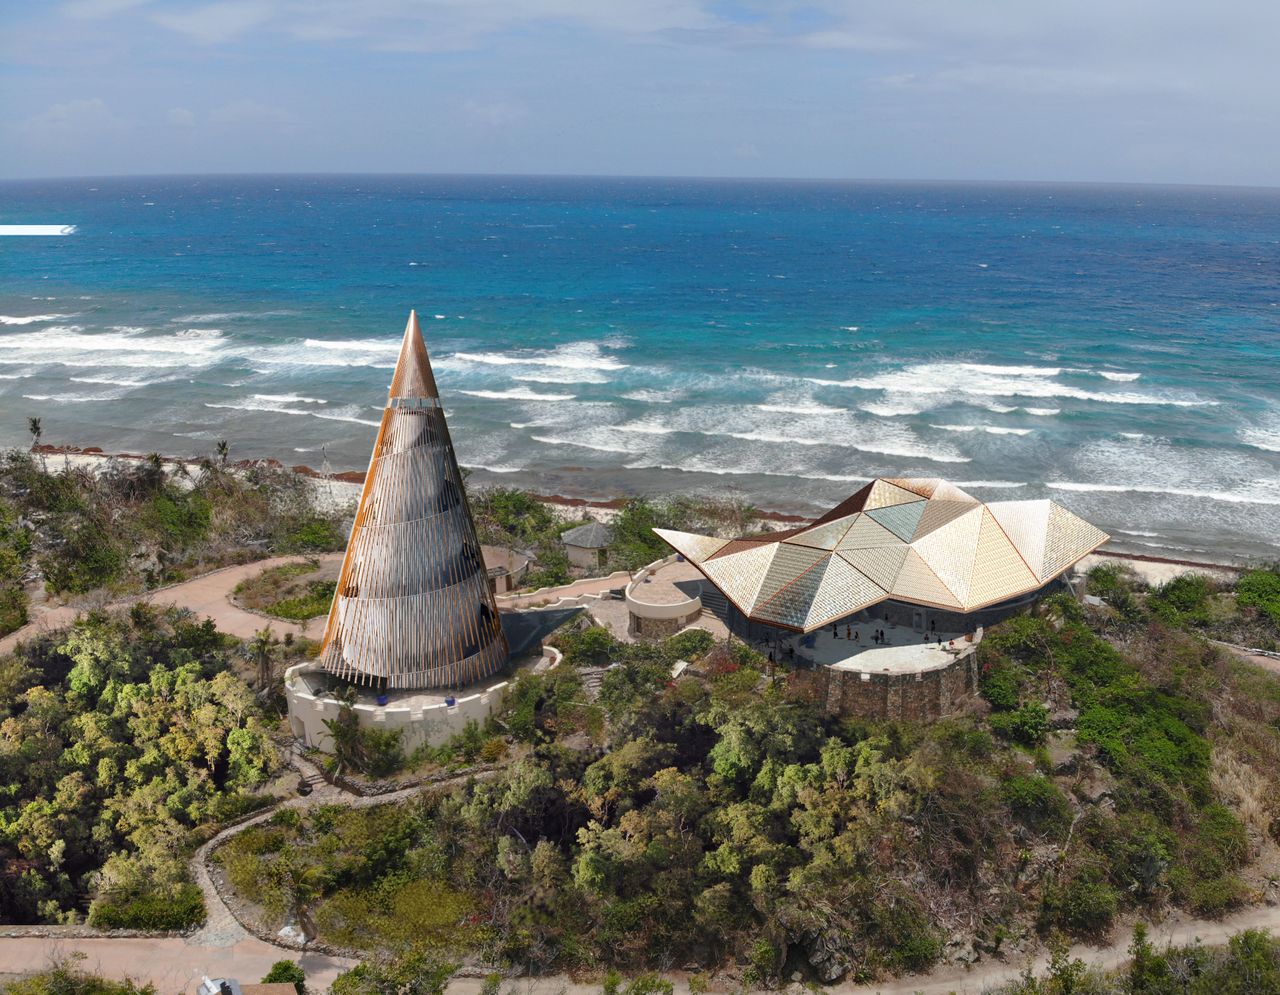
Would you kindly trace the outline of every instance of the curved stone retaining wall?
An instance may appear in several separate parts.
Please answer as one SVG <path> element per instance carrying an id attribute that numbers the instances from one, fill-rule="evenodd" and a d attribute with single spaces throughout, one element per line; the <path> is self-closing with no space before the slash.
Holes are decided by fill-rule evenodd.
<path id="1" fill-rule="evenodd" d="M 659 569 L 676 561 L 678 557 L 674 554 L 643 567 L 626 587 L 624 596 L 628 611 L 628 632 L 630 636 L 648 639 L 662 639 L 676 634 L 697 620 L 702 615 L 702 602 L 698 596 L 671 603 L 650 603 L 642 599 L 643 585 L 649 576 Z"/>

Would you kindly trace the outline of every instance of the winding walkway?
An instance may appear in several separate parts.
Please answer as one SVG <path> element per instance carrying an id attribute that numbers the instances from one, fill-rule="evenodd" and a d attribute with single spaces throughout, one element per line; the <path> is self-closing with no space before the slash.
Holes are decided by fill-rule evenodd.
<path id="1" fill-rule="evenodd" d="M 308 561 L 306 556 L 281 556 L 218 569 L 189 580 L 111 602 L 107 607 L 123 607 L 140 602 L 188 608 L 199 615 L 211 617 L 219 630 L 243 639 L 251 638 L 255 632 L 269 624 L 278 636 L 289 632 L 296 636 L 318 637 L 323 629 L 324 617 L 301 624 L 266 617 L 240 608 L 231 603 L 229 596 L 239 583 L 271 567 Z M 63 605 L 44 610 L 31 622 L 0 640 L 0 654 L 9 653 L 21 642 L 45 632 L 69 626 L 89 605 Z M 314 557 L 322 566 L 341 561 L 342 553 L 327 553 Z"/>

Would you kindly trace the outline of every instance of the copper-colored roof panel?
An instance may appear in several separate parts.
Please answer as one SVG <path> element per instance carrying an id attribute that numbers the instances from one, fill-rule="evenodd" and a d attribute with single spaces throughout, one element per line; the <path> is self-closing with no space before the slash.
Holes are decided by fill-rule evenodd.
<path id="1" fill-rule="evenodd" d="M 888 592 L 852 566 L 843 557 L 835 556 L 828 564 L 817 594 L 810 603 L 808 614 L 804 622 L 804 628 L 810 629 L 836 619 L 842 618 L 886 598 Z"/>
<path id="2" fill-rule="evenodd" d="M 982 523 L 977 545 L 974 569 L 967 600 L 971 608 L 998 603 L 1040 586 L 1039 577 L 1032 572 L 988 508 L 982 509 Z"/>
<path id="3" fill-rule="evenodd" d="M 924 560 L 955 597 L 962 606 L 968 604 L 968 591 L 973 570 L 983 512 L 982 506 L 976 506 L 912 543 L 912 547 Z"/>
<path id="4" fill-rule="evenodd" d="M 869 548 L 897 545 L 902 541 L 894 534 L 868 514 L 862 516 L 850 527 L 837 548 L 841 550 Z"/>
<path id="5" fill-rule="evenodd" d="M 920 500 L 920 496 L 912 491 L 888 482 L 887 480 L 879 479 L 874 482 L 865 506 L 868 511 L 873 509 L 913 502 Z"/>
<path id="6" fill-rule="evenodd" d="M 822 560 L 806 571 L 792 578 L 791 582 L 777 590 L 770 599 L 760 598 L 752 614 L 753 618 L 803 630 L 813 601 L 819 594 L 826 568 L 825 555 Z"/>
<path id="7" fill-rule="evenodd" d="M 1044 579 L 1044 557 L 1049 518 L 1052 502 L 1046 499 L 1036 500 L 994 502 L 987 505 L 988 509 L 1010 539 L 1032 572 L 1036 574 L 1038 579 Z"/>
<path id="8" fill-rule="evenodd" d="M 878 585 L 887 590 L 892 588 L 910 547 L 905 544 L 838 551 L 838 555 Z"/>
<path id="9" fill-rule="evenodd" d="M 778 545 L 751 543 L 746 548 L 728 555 L 714 557 L 699 565 L 702 571 L 744 614 L 749 614 L 756 600 L 756 596 Z"/>
<path id="10" fill-rule="evenodd" d="M 867 513 L 874 519 L 892 532 L 903 541 L 910 541 L 915 534 L 921 517 L 928 505 L 927 501 L 919 500 L 912 502 L 876 509 Z"/>
<path id="11" fill-rule="evenodd" d="M 910 550 L 907 554 L 890 595 L 908 601 L 957 609 L 961 608 L 961 603 L 952 593 L 917 552 Z"/>
<path id="12" fill-rule="evenodd" d="M 698 563 L 715 554 L 727 544 L 727 540 L 671 530 L 655 529 L 654 532 L 678 552 L 694 563 Z"/>
<path id="13" fill-rule="evenodd" d="M 973 510 L 974 505 L 968 502 L 948 500 L 930 499 L 927 503 L 913 536 L 913 542 L 917 541 L 951 521 Z"/>
<path id="14" fill-rule="evenodd" d="M 940 478 L 883 478 L 888 482 L 925 498 L 932 497 L 937 486 L 941 482 Z"/>
<path id="15" fill-rule="evenodd" d="M 834 550 L 859 516 L 855 514 L 800 530 L 787 540 L 790 543 L 828 550 Z"/>
<path id="16" fill-rule="evenodd" d="M 1073 563 L 1106 541 L 1109 537 L 1103 532 L 1059 505 L 1054 504 L 1050 512 L 1045 545 L 1045 555 L 1041 578 L 1046 580 L 1060 573 Z"/>
<path id="17" fill-rule="evenodd" d="M 756 596 L 756 606 L 769 600 L 781 589 L 791 583 L 821 560 L 830 555 L 826 550 L 784 543 L 779 545 L 762 580 Z"/>

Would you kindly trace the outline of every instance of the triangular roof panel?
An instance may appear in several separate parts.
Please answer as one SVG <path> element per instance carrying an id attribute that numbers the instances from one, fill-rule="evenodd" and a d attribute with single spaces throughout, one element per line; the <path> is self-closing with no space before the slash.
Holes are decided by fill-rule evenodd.
<path id="1" fill-rule="evenodd" d="M 756 600 L 756 595 L 779 544 L 764 544 L 752 543 L 745 549 L 726 556 L 718 556 L 704 562 L 699 568 L 743 613 L 750 614 Z"/>
<path id="2" fill-rule="evenodd" d="M 793 535 L 788 541 L 795 544 L 830 550 L 835 549 L 839 543 L 859 516 L 854 514 L 802 530 Z"/>
<path id="3" fill-rule="evenodd" d="M 914 550 L 909 550 L 891 592 L 892 596 L 923 604 L 959 609 L 961 605 L 959 601 L 919 554 Z"/>
<path id="4" fill-rule="evenodd" d="M 902 504 L 881 508 L 867 512 L 871 517 L 888 529 L 904 542 L 910 541 L 915 533 L 921 517 L 929 503 L 924 500 L 918 500 Z"/>
<path id="5" fill-rule="evenodd" d="M 892 546 L 872 547 L 853 550 L 840 550 L 838 555 L 878 585 L 887 590 L 892 588 L 910 547 L 904 543 Z"/>
<path id="6" fill-rule="evenodd" d="M 761 621 L 807 630 L 888 597 L 905 602 L 967 612 L 1026 594 L 1054 577 L 1107 539 L 1105 534 L 1049 500 L 983 504 L 959 488 L 938 478 L 876 479 L 808 526 L 729 540 L 658 530 L 662 537 L 685 555 L 745 614 Z"/>
<path id="7" fill-rule="evenodd" d="M 1040 579 L 1044 579 L 1043 563 L 1050 511 L 1053 503 L 1047 499 L 995 502 L 988 504 L 987 508 L 1013 543 L 1030 569 Z"/>
<path id="8" fill-rule="evenodd" d="M 697 563 L 713 555 L 727 544 L 728 540 L 665 529 L 654 529 L 656 534 L 689 560 Z"/>
<path id="9" fill-rule="evenodd" d="M 982 523 L 977 545 L 974 569 L 967 600 L 971 608 L 998 603 L 1036 588 L 1040 582 L 1038 576 L 1034 575 L 988 508 L 982 509 Z"/>
<path id="10" fill-rule="evenodd" d="M 808 629 L 841 618 L 884 599 L 887 595 L 887 591 L 850 565 L 845 559 L 838 556 L 831 558 L 826 566 L 821 585 L 810 604 L 804 627 Z"/>
<path id="11" fill-rule="evenodd" d="M 973 571 L 983 511 L 978 505 L 914 542 L 912 546 L 962 605 L 967 605 L 970 581 Z"/>

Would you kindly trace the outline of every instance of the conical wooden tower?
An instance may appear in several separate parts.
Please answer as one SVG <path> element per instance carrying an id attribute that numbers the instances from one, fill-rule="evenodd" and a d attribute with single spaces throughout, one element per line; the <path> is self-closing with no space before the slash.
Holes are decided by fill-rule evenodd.
<path id="1" fill-rule="evenodd" d="M 508 651 L 416 313 L 411 311 L 327 623 L 320 663 L 325 670 L 354 682 L 395 689 L 458 688 L 483 679 L 505 665 Z"/>

